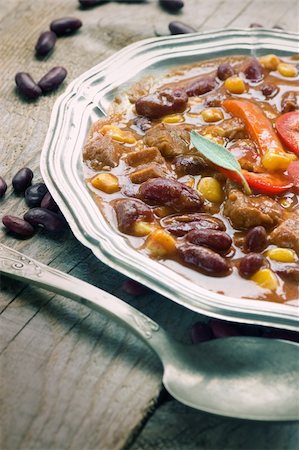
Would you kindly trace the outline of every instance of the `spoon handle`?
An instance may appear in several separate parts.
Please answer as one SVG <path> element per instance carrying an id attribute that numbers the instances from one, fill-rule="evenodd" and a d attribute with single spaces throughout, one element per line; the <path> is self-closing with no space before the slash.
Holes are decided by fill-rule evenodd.
<path id="1" fill-rule="evenodd" d="M 170 338 L 164 330 L 154 321 L 125 302 L 109 293 L 70 275 L 50 267 L 24 255 L 0 243 L 0 272 L 10 277 L 23 281 L 27 281 L 41 288 L 49 290 L 67 297 L 90 308 L 105 314 L 124 325 L 142 339 L 161 357 L 165 348 Z"/>

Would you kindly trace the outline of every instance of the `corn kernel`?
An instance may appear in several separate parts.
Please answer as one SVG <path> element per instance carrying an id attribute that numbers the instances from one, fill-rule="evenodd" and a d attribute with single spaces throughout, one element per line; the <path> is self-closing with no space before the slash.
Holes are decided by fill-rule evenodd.
<path id="1" fill-rule="evenodd" d="M 221 120 L 224 118 L 223 111 L 222 113 L 221 109 L 213 108 L 208 108 L 204 110 L 203 110 L 201 114 L 204 121 L 209 123 L 214 122 L 216 122 Z"/>
<path id="2" fill-rule="evenodd" d="M 206 200 L 207 200 L 214 203 L 218 203 L 222 202 L 224 197 L 221 185 L 218 180 L 212 177 L 203 177 L 199 182 L 197 188 L 202 194 Z"/>
<path id="3" fill-rule="evenodd" d="M 291 162 L 295 160 L 296 160 L 296 156 L 290 153 L 274 151 L 269 150 L 265 154 L 262 159 L 262 163 L 266 170 L 271 171 L 282 170 L 286 170 Z"/>
<path id="4" fill-rule="evenodd" d="M 263 57 L 259 58 L 260 63 L 267 69 L 273 71 L 271 70 L 276 70 L 279 64 L 280 64 L 280 60 L 277 56 L 273 54 L 268 54 L 270 55 L 261 56 Z"/>
<path id="5" fill-rule="evenodd" d="M 109 135 L 112 139 L 122 143 L 132 144 L 136 143 L 136 140 L 132 133 L 128 131 L 124 131 L 122 130 L 118 127 L 114 125 L 105 125 L 100 129 L 100 133 L 104 135 Z"/>
<path id="6" fill-rule="evenodd" d="M 167 123 L 180 123 L 185 121 L 184 116 L 180 114 L 173 114 L 169 115 L 163 117 L 162 122 Z"/>
<path id="7" fill-rule="evenodd" d="M 266 254 L 270 259 L 275 261 L 282 262 L 287 262 L 291 263 L 295 261 L 295 253 L 293 250 L 285 248 L 273 248 L 275 249 L 270 249 Z"/>
<path id="8" fill-rule="evenodd" d="M 165 231 L 160 229 L 153 231 L 147 239 L 145 246 L 152 256 L 157 257 L 161 257 L 169 255 L 174 253 L 176 249 L 176 242 L 174 238 L 170 234 Z"/>
<path id="9" fill-rule="evenodd" d="M 278 280 L 275 274 L 269 269 L 259 269 L 251 278 L 251 280 L 255 282 L 261 286 L 262 288 L 272 290 L 276 290 L 278 286 Z"/>
<path id="10" fill-rule="evenodd" d="M 277 68 L 278 72 L 283 76 L 288 77 L 293 77 L 297 76 L 298 72 L 295 66 L 285 63 L 280 63 Z"/>
<path id="11" fill-rule="evenodd" d="M 107 173 L 103 173 L 96 175 L 91 181 L 92 186 L 104 192 L 109 194 L 114 193 L 120 190 L 120 189 L 117 177 L 111 174 Z"/>
<path id="12" fill-rule="evenodd" d="M 226 79 L 224 85 L 226 90 L 234 94 L 240 94 L 244 93 L 245 89 L 246 89 L 245 84 L 242 79 L 236 76 L 234 76 Z"/>
<path id="13" fill-rule="evenodd" d="M 140 237 L 145 236 L 151 233 L 153 229 L 153 225 L 147 222 L 141 221 L 136 221 L 133 227 L 133 234 L 136 236 Z"/>

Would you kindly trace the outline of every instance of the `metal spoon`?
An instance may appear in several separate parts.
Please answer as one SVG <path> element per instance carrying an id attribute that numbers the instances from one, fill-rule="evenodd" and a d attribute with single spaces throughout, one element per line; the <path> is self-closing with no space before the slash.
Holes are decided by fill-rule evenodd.
<path id="1" fill-rule="evenodd" d="M 192 346 L 179 343 L 170 336 L 156 323 L 148 317 L 121 300 L 106 292 L 76 278 L 42 264 L 12 249 L 0 244 L 0 272 L 23 281 L 26 280 L 42 288 L 61 294 L 93 309 L 106 314 L 126 326 L 156 352 L 164 366 L 163 384 L 173 397 L 185 404 L 200 410 L 231 417 L 259 420 L 299 420 L 299 345 L 285 341 L 251 337 L 233 337 L 218 339 Z"/>

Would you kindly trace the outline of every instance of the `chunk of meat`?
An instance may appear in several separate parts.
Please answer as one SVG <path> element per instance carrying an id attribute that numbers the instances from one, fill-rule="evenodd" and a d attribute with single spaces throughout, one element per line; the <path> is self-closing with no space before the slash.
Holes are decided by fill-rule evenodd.
<path id="1" fill-rule="evenodd" d="M 276 228 L 274 229 L 270 235 L 270 242 L 280 247 L 285 247 L 294 249 L 299 255 L 299 214 L 294 213 L 289 215 L 289 217 L 284 221 Z"/>
<path id="2" fill-rule="evenodd" d="M 134 234 L 134 225 L 136 221 L 141 220 L 147 222 L 151 222 L 155 219 L 151 208 L 141 201 L 137 199 L 119 199 L 112 202 L 116 214 L 119 230 L 127 234 Z"/>
<path id="3" fill-rule="evenodd" d="M 299 92 L 291 91 L 287 91 L 282 95 L 281 102 L 281 112 L 284 113 L 295 111 L 299 108 Z"/>
<path id="4" fill-rule="evenodd" d="M 157 206 L 161 205 L 170 207 L 179 212 L 183 212 L 185 211 L 192 212 L 201 211 L 204 201 L 202 195 L 198 192 L 182 183 L 172 179 L 162 178 L 155 178 L 147 181 L 141 185 L 138 194 L 139 197 L 146 203 Z"/>
<path id="5" fill-rule="evenodd" d="M 180 155 L 175 158 L 173 162 L 177 175 L 180 177 L 184 175 L 196 175 L 201 174 L 202 170 L 207 169 L 209 166 L 208 162 L 200 155 Z"/>
<path id="6" fill-rule="evenodd" d="M 161 153 L 165 157 L 172 157 L 190 152 L 189 147 L 190 140 L 190 136 L 188 132 L 183 128 L 179 126 L 167 125 L 169 124 L 161 123 L 151 129 L 147 131 L 144 138 L 144 142 L 146 146 L 153 147 L 157 147 Z"/>
<path id="7" fill-rule="evenodd" d="M 156 147 L 149 147 L 151 148 L 146 148 L 128 153 L 128 154 L 125 159 L 128 166 L 135 167 L 142 164 L 146 164 L 152 162 L 156 162 L 161 164 L 165 161 L 160 152 Z"/>
<path id="8" fill-rule="evenodd" d="M 200 134 L 211 134 L 212 136 L 216 136 L 226 138 L 230 140 L 237 139 L 245 139 L 248 137 L 246 129 L 244 123 L 240 119 L 236 118 L 227 119 L 222 121 L 219 125 L 213 125 L 203 126 L 198 128 Z"/>
<path id="9" fill-rule="evenodd" d="M 281 221 L 282 211 L 282 207 L 274 200 L 266 196 L 248 196 L 237 190 L 233 190 L 228 193 L 228 198 L 224 206 L 224 213 L 230 220 L 234 228 L 241 229 L 247 229 L 255 226 L 262 225 L 266 227 L 273 227 Z"/>
<path id="10" fill-rule="evenodd" d="M 162 177 L 166 176 L 165 175 L 165 174 L 161 168 L 156 164 L 148 164 L 137 168 L 139 169 L 129 174 L 129 176 L 132 182 L 136 184 L 140 184 L 150 179 Z"/>
<path id="11" fill-rule="evenodd" d="M 229 147 L 229 151 L 237 158 L 242 168 L 249 171 L 253 171 L 257 172 L 261 170 L 260 167 L 261 162 L 259 152 L 255 144 L 252 140 L 248 139 L 239 139 Z"/>
<path id="12" fill-rule="evenodd" d="M 114 142 L 111 137 L 107 135 L 103 136 L 100 132 L 94 132 L 92 136 L 89 137 L 85 145 L 83 155 L 83 159 L 92 169 L 97 170 L 108 169 L 117 166 L 120 156 L 120 145 Z"/>

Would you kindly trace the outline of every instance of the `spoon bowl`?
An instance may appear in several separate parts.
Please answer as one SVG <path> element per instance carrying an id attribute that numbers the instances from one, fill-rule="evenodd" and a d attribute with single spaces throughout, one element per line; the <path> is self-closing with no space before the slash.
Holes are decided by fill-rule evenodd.
<path id="1" fill-rule="evenodd" d="M 196 345 L 184 345 L 175 340 L 153 320 L 121 300 L 106 292 L 76 278 L 40 263 L 12 249 L 0 244 L 0 272 L 17 279 L 25 281 L 68 297 L 97 311 L 104 313 L 120 323 L 138 336 L 157 353 L 164 366 L 163 383 L 170 394 L 182 403 L 201 410 L 230 417 L 258 420 L 277 420 L 282 421 L 299 420 L 299 345 L 291 342 L 271 339 L 248 337 L 232 337 L 217 339 Z"/>

